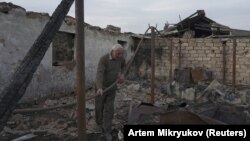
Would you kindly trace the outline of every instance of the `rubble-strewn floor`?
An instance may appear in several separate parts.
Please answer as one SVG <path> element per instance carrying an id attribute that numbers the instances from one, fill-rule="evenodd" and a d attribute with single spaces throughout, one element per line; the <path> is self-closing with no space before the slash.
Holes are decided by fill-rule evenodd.
<path id="1" fill-rule="evenodd" d="M 75 105 L 67 107 L 52 110 L 42 111 L 38 112 L 18 113 L 14 113 L 3 130 L 0 135 L 0 141 L 6 141 L 11 140 L 25 135 L 32 137 L 30 140 L 41 141 L 45 140 L 62 141 L 60 140 L 66 141 L 77 140 L 76 106 Z M 209 85 L 197 85 L 193 87 L 182 88 L 178 83 L 157 83 L 155 91 L 155 106 L 167 109 L 169 105 L 177 105 L 186 101 L 187 107 L 192 107 L 191 111 L 203 113 L 204 111 L 201 106 L 192 106 L 196 103 L 199 103 L 203 100 L 208 100 L 212 99 L 216 104 L 216 99 L 220 103 L 224 98 L 227 103 L 229 98 L 232 102 L 232 104 L 237 104 L 242 107 L 239 111 L 244 117 L 249 124 L 249 108 L 248 104 L 249 100 L 249 90 L 245 89 L 239 92 L 240 97 L 234 98 L 226 96 L 227 91 L 223 91 L 220 84 L 218 82 L 214 82 Z M 128 122 L 129 112 L 131 108 L 143 102 L 146 103 L 150 103 L 150 84 L 146 81 L 140 81 L 136 82 L 127 80 L 125 84 L 119 85 L 115 103 L 115 113 L 113 123 L 113 136 L 115 141 L 123 140 L 122 135 L 123 125 Z M 75 93 L 71 93 L 69 94 L 57 94 L 42 100 L 27 104 L 21 104 L 16 107 L 20 109 L 25 108 L 43 108 L 76 102 Z M 95 124 L 94 115 L 94 99 L 86 101 L 86 118 L 87 134 L 88 140 L 103 140 L 104 137 L 100 134 L 95 133 L 94 128 Z M 89 90 L 86 97 L 93 96 L 95 91 Z M 206 113 L 209 117 L 209 112 Z"/>

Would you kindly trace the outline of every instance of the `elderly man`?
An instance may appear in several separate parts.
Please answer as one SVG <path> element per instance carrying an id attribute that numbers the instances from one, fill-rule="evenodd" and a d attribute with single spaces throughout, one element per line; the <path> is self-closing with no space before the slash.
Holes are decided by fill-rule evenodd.
<path id="1" fill-rule="evenodd" d="M 104 89 L 108 87 L 112 84 L 117 80 L 118 83 L 123 83 L 125 79 L 123 72 L 125 68 L 125 60 L 123 57 L 124 52 L 124 48 L 119 44 L 114 44 L 111 50 L 111 51 L 100 58 L 98 65 L 96 77 L 96 85 L 97 95 L 95 99 L 95 114 L 97 126 L 100 129 L 98 130 L 103 129 L 107 140 L 109 141 L 112 140 L 112 122 L 114 111 L 114 103 L 117 86 L 116 85 L 107 91 L 107 92 L 103 93 Z"/>

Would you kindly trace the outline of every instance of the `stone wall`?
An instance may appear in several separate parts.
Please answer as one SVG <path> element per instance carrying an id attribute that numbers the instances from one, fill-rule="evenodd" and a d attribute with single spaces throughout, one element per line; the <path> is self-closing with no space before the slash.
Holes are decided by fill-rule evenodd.
<path id="1" fill-rule="evenodd" d="M 223 77 L 223 43 L 222 39 L 202 39 L 204 38 L 196 39 L 176 39 L 178 38 L 161 39 L 157 38 L 156 42 L 155 65 L 155 73 L 156 79 L 163 80 L 168 80 L 170 71 L 170 57 L 169 53 L 171 44 L 173 49 L 172 58 L 172 76 L 174 72 L 174 69 L 179 67 L 184 68 L 188 67 L 193 68 L 202 68 L 213 72 L 213 77 L 221 81 Z M 236 84 L 250 84 L 250 38 L 237 38 L 236 41 Z M 150 40 L 143 43 L 140 51 L 136 58 L 138 63 L 139 57 L 143 58 L 143 53 L 145 56 L 145 52 L 147 52 L 147 59 L 141 59 L 141 63 L 137 64 L 138 68 L 137 73 L 140 77 L 145 77 L 149 78 L 150 74 Z M 226 65 L 225 63 L 226 71 L 225 75 L 226 77 L 226 83 L 231 85 L 232 81 L 233 51 L 233 40 L 228 38 L 225 42 Z M 179 50 L 181 46 L 181 51 Z M 181 57 L 178 55 L 181 54 Z"/>
<path id="2" fill-rule="evenodd" d="M 22 8 L 15 6 L 11 4 L 2 3 L 0 6 L 0 51 L 0 95 L 5 85 L 10 79 L 13 73 L 24 57 L 36 39 L 39 35 L 49 19 L 49 15 L 47 14 L 27 12 Z M 50 93 L 51 87 L 51 76 L 47 74 L 51 74 L 52 70 L 51 60 L 52 56 L 52 49 L 50 46 L 39 66 L 32 79 L 30 84 L 27 89 L 24 99 L 29 100 L 33 100 L 40 97 Z M 1 10 L 5 9 L 5 11 Z"/>

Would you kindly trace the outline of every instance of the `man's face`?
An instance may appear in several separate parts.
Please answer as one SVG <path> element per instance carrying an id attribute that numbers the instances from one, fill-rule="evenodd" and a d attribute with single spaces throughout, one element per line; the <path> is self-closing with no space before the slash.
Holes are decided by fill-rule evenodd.
<path id="1" fill-rule="evenodd" d="M 124 49 L 119 48 L 119 49 L 114 50 L 113 52 L 114 52 L 112 57 L 114 58 L 112 59 L 118 59 L 122 58 L 124 53 Z"/>

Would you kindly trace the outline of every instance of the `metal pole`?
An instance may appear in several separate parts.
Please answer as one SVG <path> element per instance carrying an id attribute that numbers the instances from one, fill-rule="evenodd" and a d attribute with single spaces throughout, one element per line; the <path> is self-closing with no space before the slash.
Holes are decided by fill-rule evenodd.
<path id="1" fill-rule="evenodd" d="M 153 27 L 151 27 L 151 103 L 154 104 L 154 92 L 155 76 L 155 57 L 154 53 L 155 49 L 155 28 Z"/>
<path id="2" fill-rule="evenodd" d="M 233 90 L 232 89 L 233 94 L 235 94 L 235 90 L 236 80 L 236 40 L 234 37 L 233 42 L 233 75 L 232 84 L 232 88 Z"/>
<path id="3" fill-rule="evenodd" d="M 84 9 L 83 11 L 84 4 L 84 0 L 75 0 L 75 5 L 76 25 L 76 64 L 77 68 L 76 73 L 77 76 L 76 77 L 77 83 L 76 81 L 77 87 L 77 117 L 78 135 L 78 141 L 86 141 L 86 126 L 85 107 L 85 60 L 84 41 Z"/>
<path id="4" fill-rule="evenodd" d="M 172 80 L 172 57 L 173 49 L 172 44 L 172 40 L 170 40 L 169 53 L 169 61 L 170 65 L 169 74 L 169 79 L 171 83 Z"/>

